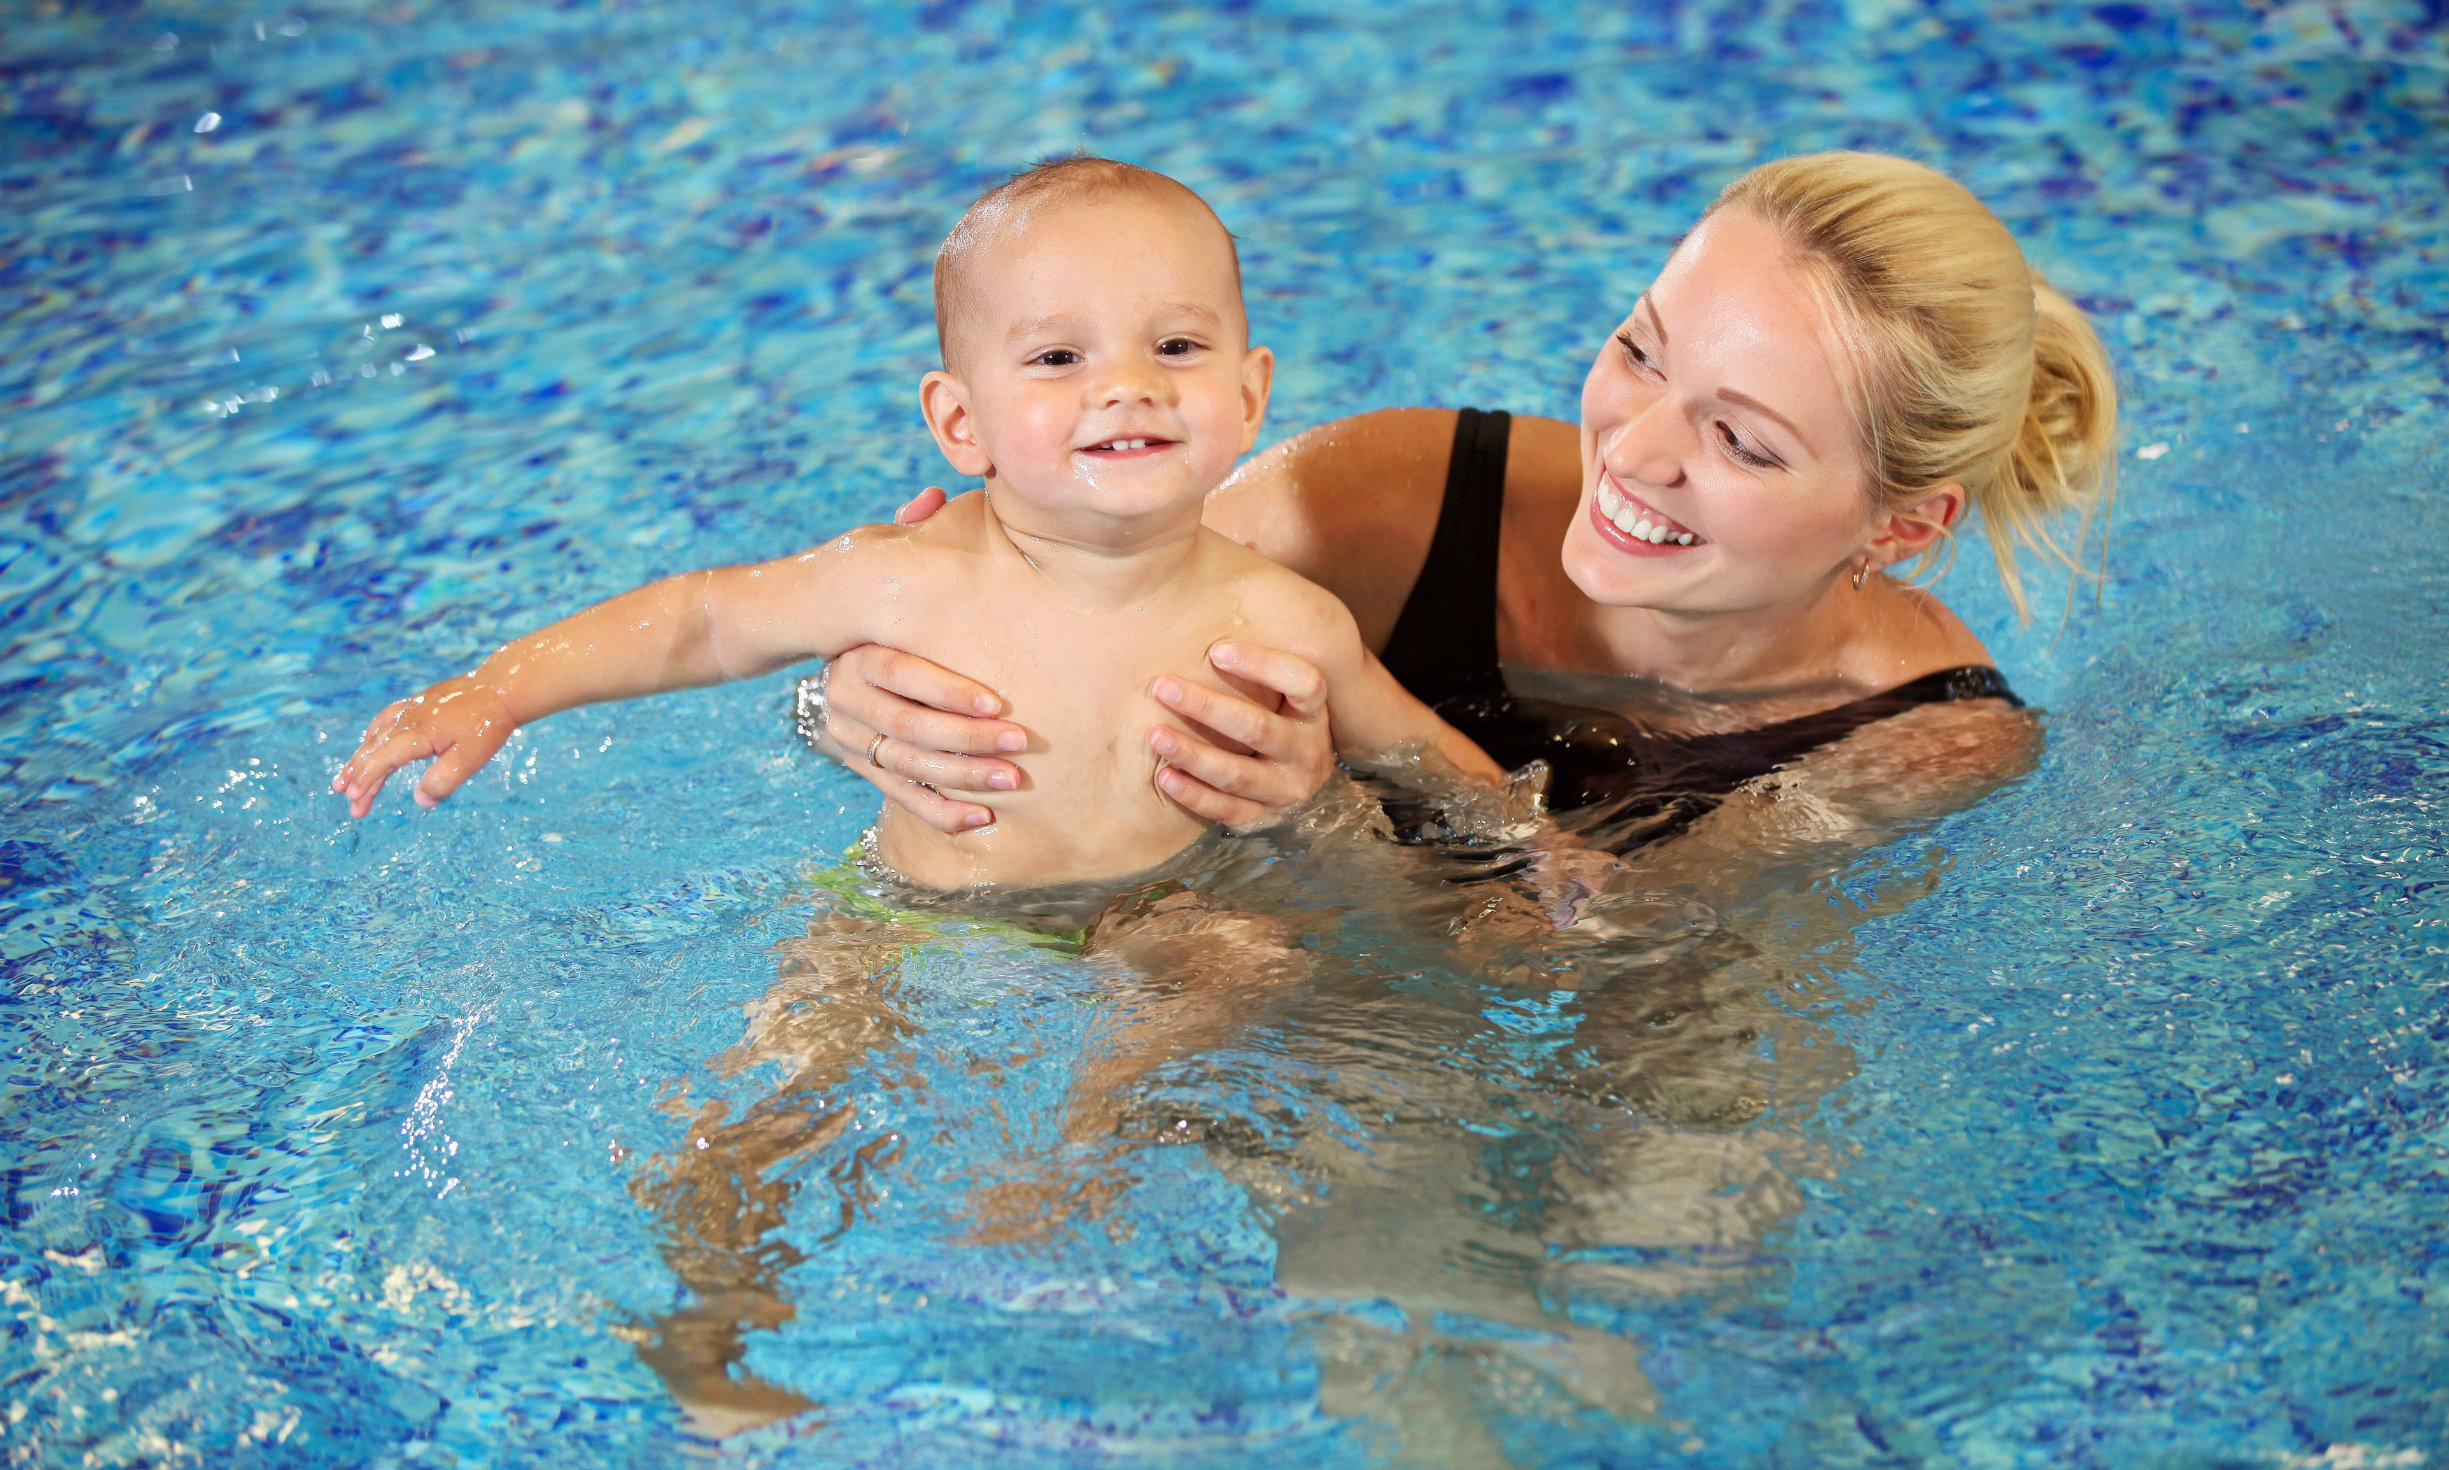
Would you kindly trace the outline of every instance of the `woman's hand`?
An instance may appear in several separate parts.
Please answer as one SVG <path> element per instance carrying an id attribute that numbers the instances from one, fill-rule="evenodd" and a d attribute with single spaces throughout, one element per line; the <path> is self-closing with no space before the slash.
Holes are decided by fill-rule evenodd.
<path id="1" fill-rule="evenodd" d="M 832 660 L 822 676 L 822 715 L 816 747 L 874 784 L 883 796 L 948 835 L 990 824 L 995 816 L 989 807 L 942 794 L 945 790 L 985 793 L 1019 788 L 1019 768 L 993 754 L 1025 750 L 1029 736 L 1020 726 L 998 719 L 1004 704 L 993 690 L 923 659 L 882 646 L 860 644 Z M 894 524 L 913 525 L 928 519 L 947 502 L 943 488 L 930 485 L 896 512 Z"/>
<path id="2" fill-rule="evenodd" d="M 353 818 L 364 818 L 390 775 L 405 763 L 431 757 L 433 761 L 412 790 L 418 805 L 431 808 L 447 797 L 497 752 L 518 724 L 500 687 L 470 674 L 438 683 L 417 695 L 386 707 L 370 724 L 356 752 L 333 778 L 331 790 L 346 797 Z"/>
<path id="3" fill-rule="evenodd" d="M 1335 765 L 1323 676 L 1315 666 L 1296 655 L 1261 647 L 1219 641 L 1208 650 L 1209 662 L 1219 671 L 1268 692 L 1273 707 L 1174 678 L 1159 678 L 1152 687 L 1154 697 L 1193 724 L 1243 748 L 1247 753 L 1226 750 L 1193 733 L 1162 725 L 1151 728 L 1147 741 L 1161 761 L 1155 778 L 1160 789 L 1184 809 L 1237 831 L 1257 830 L 1281 820 L 1318 791 Z"/>
<path id="4" fill-rule="evenodd" d="M 943 793 L 1017 790 L 1021 772 L 996 754 L 1026 750 L 1027 731 L 1001 718 L 1003 700 L 981 684 L 912 655 L 872 644 L 847 650 L 827 667 L 820 748 L 866 778 L 888 799 L 948 835 L 992 823 L 990 808 Z M 1267 692 L 1271 706 L 1169 677 L 1155 681 L 1153 696 L 1196 726 L 1244 749 L 1230 752 L 1189 731 L 1159 725 L 1149 731 L 1148 742 L 1160 760 L 1156 783 L 1173 800 L 1194 814 L 1243 832 L 1274 824 L 1317 792 L 1335 764 L 1322 675 L 1313 664 L 1277 650 L 1219 642 L 1208 651 L 1211 665 Z M 946 503 L 942 488 L 930 486 L 896 512 L 895 524 L 922 523 Z"/>
<path id="5" fill-rule="evenodd" d="M 1019 767 L 995 754 L 1024 751 L 1030 738 L 1022 727 L 999 718 L 1004 704 L 992 689 L 922 658 L 871 643 L 846 650 L 829 664 L 823 676 L 824 707 L 819 748 L 874 784 L 884 796 L 939 831 L 952 835 L 992 823 L 995 814 L 987 807 L 944 792 L 987 793 L 1019 789 Z"/>

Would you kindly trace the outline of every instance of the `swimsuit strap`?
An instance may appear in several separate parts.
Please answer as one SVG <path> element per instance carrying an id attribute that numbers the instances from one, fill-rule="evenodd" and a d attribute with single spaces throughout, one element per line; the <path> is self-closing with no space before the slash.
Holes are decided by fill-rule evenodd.
<path id="1" fill-rule="evenodd" d="M 1381 657 L 1386 668 L 1414 695 L 1432 706 L 1465 693 L 1503 687 L 1496 640 L 1499 556 L 1510 426 L 1509 413 L 1466 408 L 1459 411 L 1440 513 L 1428 553 Z"/>

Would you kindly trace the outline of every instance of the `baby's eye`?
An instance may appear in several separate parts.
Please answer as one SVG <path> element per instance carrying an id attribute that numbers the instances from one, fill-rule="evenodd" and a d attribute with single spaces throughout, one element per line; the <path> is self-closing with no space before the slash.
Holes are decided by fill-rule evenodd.
<path id="1" fill-rule="evenodd" d="M 1201 345 L 1194 340 L 1185 338 L 1168 338 L 1159 343 L 1158 350 L 1161 356 L 1183 356 L 1198 351 Z"/>
<path id="2" fill-rule="evenodd" d="M 1076 365 L 1082 361 L 1081 356 L 1072 349 L 1048 349 L 1029 360 L 1032 364 L 1053 367 L 1066 367 Z"/>

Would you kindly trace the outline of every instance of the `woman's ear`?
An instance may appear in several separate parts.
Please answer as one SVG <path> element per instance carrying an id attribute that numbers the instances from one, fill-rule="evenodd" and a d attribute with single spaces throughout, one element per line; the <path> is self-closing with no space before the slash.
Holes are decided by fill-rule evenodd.
<path id="1" fill-rule="evenodd" d="M 941 451 L 960 474 L 989 479 L 994 473 L 993 463 L 976 436 L 976 417 L 967 402 L 967 388 L 949 374 L 941 370 L 929 372 L 921 381 L 921 411 Z"/>
<path id="2" fill-rule="evenodd" d="M 1887 512 L 1868 549 L 1875 566 L 1883 567 L 1919 557 L 1952 530 L 1963 514 L 1968 498 L 1962 486 L 1951 481 L 1930 490 L 1912 504 Z"/>

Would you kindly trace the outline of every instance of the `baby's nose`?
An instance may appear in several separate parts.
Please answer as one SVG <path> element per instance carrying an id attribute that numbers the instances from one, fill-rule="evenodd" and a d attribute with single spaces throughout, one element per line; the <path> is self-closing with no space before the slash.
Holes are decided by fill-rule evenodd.
<path id="1" fill-rule="evenodd" d="M 1111 363 L 1094 381 L 1092 392 L 1102 406 L 1120 406 L 1138 403 L 1156 403 L 1166 401 L 1169 395 L 1170 381 L 1167 374 L 1152 364 L 1134 361 Z"/>

